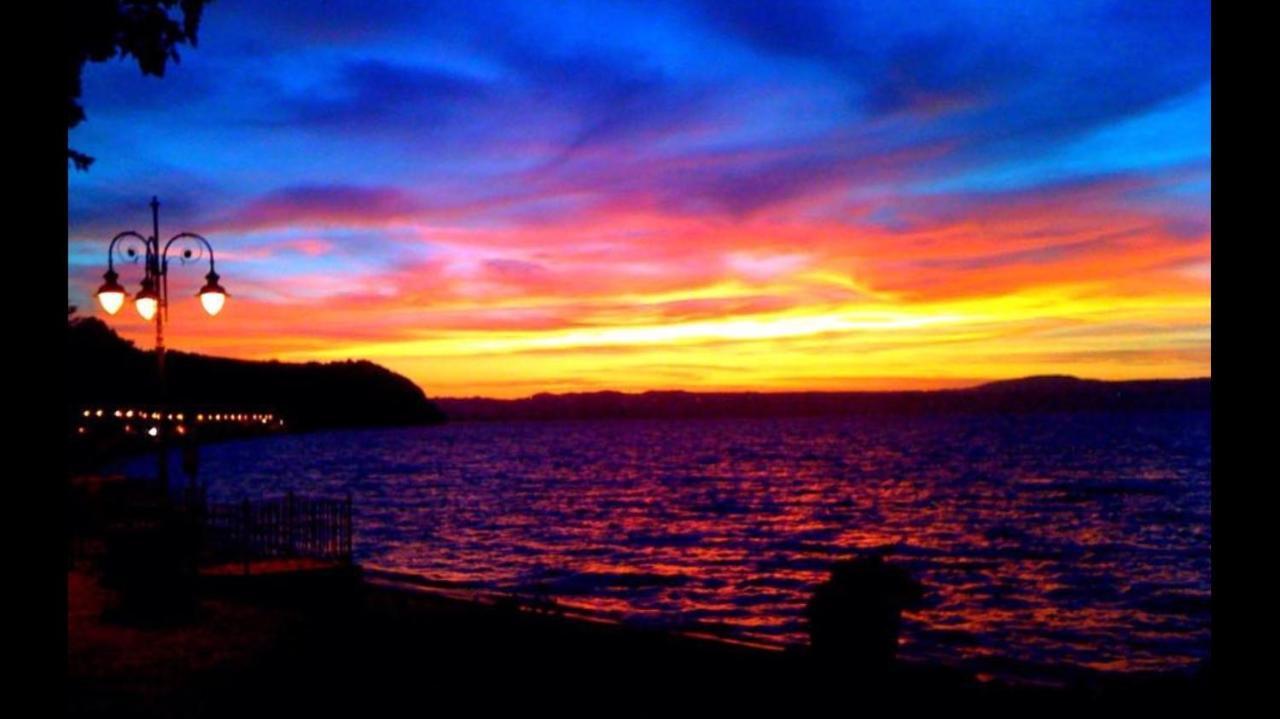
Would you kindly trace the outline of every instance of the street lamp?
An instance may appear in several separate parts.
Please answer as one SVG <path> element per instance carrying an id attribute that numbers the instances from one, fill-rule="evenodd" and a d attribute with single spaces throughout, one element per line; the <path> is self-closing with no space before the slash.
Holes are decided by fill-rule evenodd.
<path id="1" fill-rule="evenodd" d="M 181 252 L 176 258 L 182 264 L 201 261 L 204 251 L 208 252 L 209 268 L 205 284 L 197 294 L 202 306 L 210 316 L 218 315 L 228 295 L 219 282 L 220 277 L 215 270 L 213 247 L 205 238 L 195 233 L 183 232 L 174 235 L 161 246 L 158 219 L 159 200 L 154 196 L 150 203 L 153 216 L 153 234 L 148 237 L 133 231 L 121 232 L 110 241 L 108 249 L 108 268 L 96 297 L 108 315 L 115 315 L 124 304 L 127 294 L 124 287 L 119 284 L 114 262 L 119 244 L 128 261 L 135 263 L 142 258 L 144 265 L 144 274 L 139 291 L 134 298 L 135 309 L 146 322 L 155 319 L 160 411 L 164 411 L 165 374 L 163 325 L 168 313 L 168 297 L 167 280 L 170 249 L 176 245 Z M 158 472 L 162 486 L 167 486 L 168 474 L 166 444 L 167 431 L 159 431 Z"/>

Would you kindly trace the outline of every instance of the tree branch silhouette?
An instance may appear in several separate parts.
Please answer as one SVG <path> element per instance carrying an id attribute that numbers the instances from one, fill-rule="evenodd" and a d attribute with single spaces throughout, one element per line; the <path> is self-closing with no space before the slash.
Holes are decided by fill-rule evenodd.
<path id="1" fill-rule="evenodd" d="M 134 57 L 143 74 L 163 77 L 168 61 L 179 62 L 178 46 L 186 43 L 196 48 L 198 27 L 204 8 L 211 0 L 73 0 L 70 8 L 67 77 L 67 127 L 69 132 L 87 118 L 81 103 L 83 67 L 88 62 L 101 62 L 114 58 Z M 93 163 L 93 158 L 68 146 L 67 157 L 77 170 L 84 171 Z"/>

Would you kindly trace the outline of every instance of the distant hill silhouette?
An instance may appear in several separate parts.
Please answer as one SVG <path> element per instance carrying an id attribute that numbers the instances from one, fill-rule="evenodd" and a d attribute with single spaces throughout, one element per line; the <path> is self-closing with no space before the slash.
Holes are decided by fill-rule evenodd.
<path id="1" fill-rule="evenodd" d="M 450 419 L 479 421 L 630 418 L 689 418 L 825 416 L 908 413 L 1081 411 L 1208 410 L 1210 403 L 1211 379 L 1116 381 L 1086 380 L 1068 376 L 1040 376 L 994 382 L 971 388 L 933 391 L 860 392 L 698 393 L 678 391 L 654 391 L 635 394 L 608 391 L 587 393 L 539 394 L 524 399 L 442 398 L 435 400 Z"/>
<path id="2" fill-rule="evenodd" d="M 167 400 L 170 407 L 224 408 L 236 412 L 271 411 L 286 419 L 291 429 L 422 424 L 443 421 L 444 415 L 413 381 L 368 361 L 288 363 L 236 360 L 168 350 L 166 354 Z M 67 335 L 68 394 L 72 408 L 99 405 L 110 407 L 153 403 L 159 395 L 154 351 L 141 351 L 99 319 L 88 317 L 70 319 Z"/>

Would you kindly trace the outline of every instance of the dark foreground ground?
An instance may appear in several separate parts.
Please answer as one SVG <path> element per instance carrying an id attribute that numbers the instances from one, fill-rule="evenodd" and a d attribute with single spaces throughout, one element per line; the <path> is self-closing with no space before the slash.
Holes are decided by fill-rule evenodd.
<path id="1" fill-rule="evenodd" d="M 953 709 L 966 705 L 1019 711 L 1192 709 L 1209 702 L 1210 677 L 1109 678 L 1066 689 L 1010 687 L 939 668 L 902 666 L 885 676 L 862 676 L 814 664 L 804 653 L 770 651 L 578 620 L 511 606 L 486 604 L 363 581 L 352 572 L 321 572 L 299 577 L 214 577 L 202 582 L 193 614 L 162 620 L 153 615 L 144 620 L 119 612 L 121 595 L 104 587 L 91 563 L 77 562 L 68 572 L 68 713 L 73 716 L 380 716 L 498 709 L 600 715 L 639 710 L 803 708 L 825 715 L 853 715 L 863 711 Z"/>

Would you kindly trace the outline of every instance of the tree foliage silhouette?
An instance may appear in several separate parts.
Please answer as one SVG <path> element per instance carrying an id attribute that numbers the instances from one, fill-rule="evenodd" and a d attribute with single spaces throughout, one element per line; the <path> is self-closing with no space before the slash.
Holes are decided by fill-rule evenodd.
<path id="1" fill-rule="evenodd" d="M 67 119 L 68 132 L 87 118 L 80 102 L 82 90 L 82 72 L 86 62 L 101 62 L 114 58 L 134 57 L 144 75 L 163 77 L 168 61 L 179 62 L 178 46 L 188 42 L 194 48 L 197 44 L 197 32 L 204 7 L 211 0 L 73 0 L 69 19 Z M 87 170 L 95 159 L 68 146 L 68 159 L 79 170 Z"/>
<path id="2" fill-rule="evenodd" d="M 169 350 L 166 354 L 166 400 L 169 407 L 222 408 L 239 412 L 269 409 L 288 419 L 291 429 L 427 424 L 444 420 L 443 413 L 412 380 L 367 361 L 289 363 L 240 360 Z M 65 362 L 77 370 L 66 377 L 65 386 L 70 407 L 125 406 L 156 401 L 159 390 L 155 353 L 138 348 L 97 317 L 69 314 Z"/>

